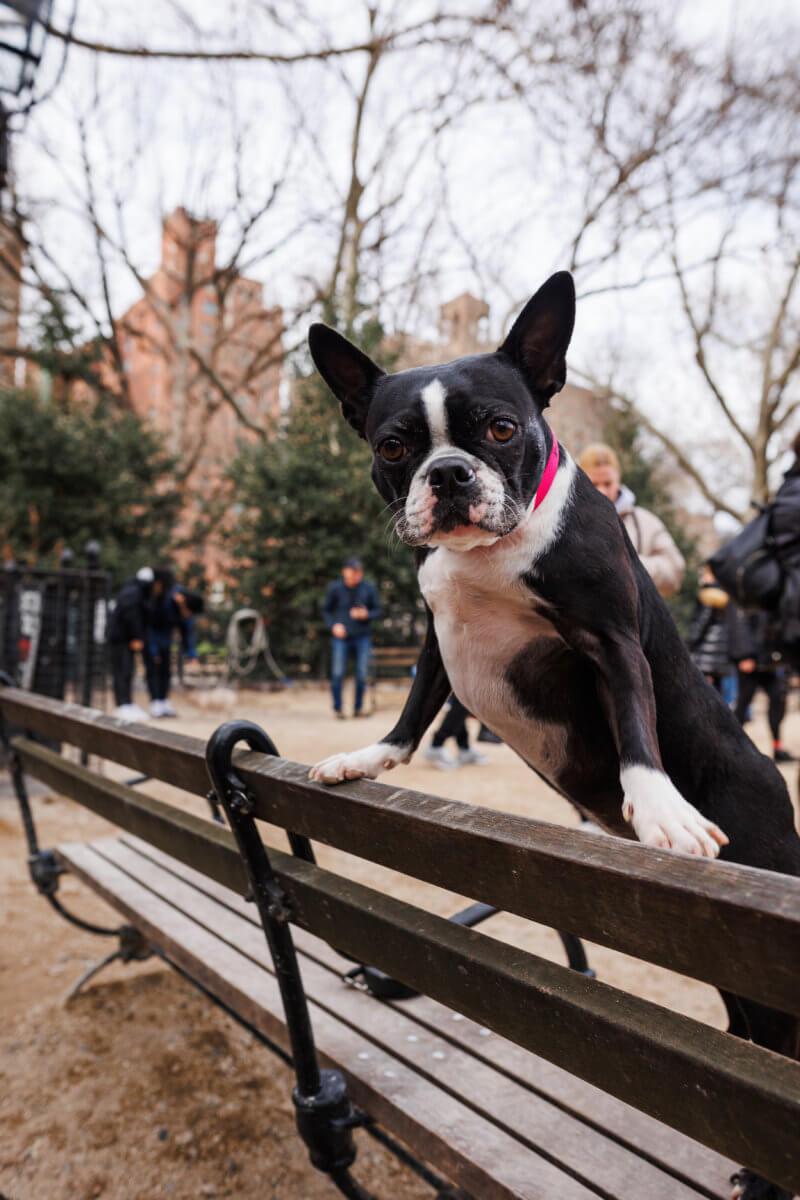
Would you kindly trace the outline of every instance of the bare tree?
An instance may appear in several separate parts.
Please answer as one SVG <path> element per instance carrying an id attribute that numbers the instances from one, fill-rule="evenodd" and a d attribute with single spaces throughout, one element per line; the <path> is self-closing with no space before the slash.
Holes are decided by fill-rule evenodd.
<path id="1" fill-rule="evenodd" d="M 776 465 L 800 424 L 800 142 L 798 131 L 800 100 L 793 78 L 798 39 L 787 30 L 783 45 L 766 58 L 759 48 L 731 40 L 715 62 L 715 76 L 705 61 L 702 76 L 684 62 L 680 75 L 685 90 L 694 91 L 690 129 L 678 137 L 670 130 L 645 187 L 631 187 L 626 220 L 615 227 L 626 232 L 630 262 L 630 238 L 640 239 L 639 269 L 626 280 L 633 296 L 658 281 L 667 306 L 662 328 L 673 343 L 671 354 L 683 369 L 683 390 L 693 396 L 693 412 L 682 434 L 626 384 L 586 366 L 583 375 L 594 387 L 637 415 L 646 428 L 665 446 L 713 508 L 744 520 L 747 513 L 746 488 L 758 502 L 768 497 Z M 715 473 L 704 444 L 709 440 L 734 445 L 728 473 Z M 584 271 L 585 295 L 593 292 L 592 274 Z M 607 288 L 619 287 L 619 278 L 607 282 Z"/>
<path id="2" fill-rule="evenodd" d="M 56 164 L 59 183 L 49 191 L 19 185 L 18 212 L 27 219 L 29 286 L 61 290 L 91 336 L 103 337 L 122 403 L 131 403 L 124 339 L 150 343 L 173 367 L 175 447 L 186 473 L 201 459 L 209 419 L 226 411 L 247 437 L 267 436 L 270 424 L 251 397 L 261 378 L 299 347 L 308 315 L 333 302 L 340 321 L 352 326 L 366 309 L 394 330 L 413 330 L 453 279 L 468 281 L 512 313 L 530 288 L 532 270 L 571 265 L 586 303 L 611 295 L 634 311 L 649 288 L 666 297 L 671 332 L 682 321 L 676 358 L 697 374 L 697 397 L 710 396 L 716 415 L 707 422 L 715 439 L 721 420 L 748 454 L 757 495 L 794 421 L 797 365 L 796 110 L 789 41 L 768 59 L 754 47 L 692 44 L 678 33 L 672 12 L 647 0 L 540 3 L 524 0 L 469 4 L 366 2 L 329 14 L 325 4 L 250 0 L 218 28 L 184 3 L 160 6 L 152 35 L 127 37 L 120 18 L 98 37 L 100 5 L 72 31 L 73 111 L 59 97 L 59 137 L 39 119 L 27 167 Z M 197 218 L 214 215 L 220 231 L 218 262 L 201 266 L 187 250 L 168 296 L 147 263 L 142 214 L 163 216 L 181 202 Z M 712 505 L 739 514 L 742 506 L 712 480 L 702 453 L 687 451 L 645 397 L 634 396 L 628 369 L 612 377 L 584 353 L 583 370 L 595 387 L 632 406 L 674 452 Z M 233 370 L 230 298 L 239 278 L 269 279 L 271 299 L 282 309 L 281 336 L 268 338 Z M 122 316 L 132 284 L 146 299 L 150 317 Z M 217 305 L 200 326 L 185 319 L 197 304 Z M 742 381 L 760 354 L 759 387 Z"/>

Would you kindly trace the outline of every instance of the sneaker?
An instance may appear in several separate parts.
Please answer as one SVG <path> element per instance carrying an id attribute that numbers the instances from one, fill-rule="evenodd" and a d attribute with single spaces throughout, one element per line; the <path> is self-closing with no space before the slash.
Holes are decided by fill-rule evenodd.
<path id="1" fill-rule="evenodd" d="M 467 765 L 486 765 L 490 761 L 488 757 L 472 748 L 458 750 L 458 765 L 462 766 Z"/>
<path id="2" fill-rule="evenodd" d="M 581 820 L 578 828 L 583 832 L 595 834 L 604 834 L 605 831 L 594 821 L 588 818 L 585 818 Z"/>
<path id="3" fill-rule="evenodd" d="M 776 763 L 787 763 L 796 761 L 795 756 L 781 747 L 774 750 L 773 758 Z"/>
<path id="4" fill-rule="evenodd" d="M 334 710 L 334 715 L 337 720 L 345 720 L 346 718 L 344 712 L 340 710 Z"/>
<path id="5" fill-rule="evenodd" d="M 138 705 L 133 703 L 118 706 L 114 711 L 113 715 L 120 720 L 127 722 L 133 722 L 147 720 L 147 713 Z"/>
<path id="6" fill-rule="evenodd" d="M 161 711 L 159 715 L 162 717 L 170 718 L 174 718 L 178 715 L 171 703 L 168 699 L 166 699 L 161 701 Z"/>
<path id="7" fill-rule="evenodd" d="M 353 713 L 353 717 L 357 719 L 360 718 L 367 718 L 370 714 L 363 710 L 358 710 Z"/>
<path id="8" fill-rule="evenodd" d="M 150 704 L 150 713 L 153 718 L 160 718 L 163 714 L 163 701 L 159 700 L 152 700 Z"/>
<path id="9" fill-rule="evenodd" d="M 431 745 L 424 749 L 422 757 L 442 770 L 450 770 L 455 768 L 459 765 L 452 759 L 443 747 L 438 747 Z"/>
<path id="10" fill-rule="evenodd" d="M 487 728 L 486 727 L 482 727 L 476 739 L 478 742 L 494 744 L 502 744 L 502 739 L 496 734 Z"/>

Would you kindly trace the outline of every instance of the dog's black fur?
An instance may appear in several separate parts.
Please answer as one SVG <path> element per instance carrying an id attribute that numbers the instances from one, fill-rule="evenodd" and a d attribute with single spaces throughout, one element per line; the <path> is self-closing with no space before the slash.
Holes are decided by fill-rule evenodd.
<path id="1" fill-rule="evenodd" d="M 578 807 L 616 835 L 632 836 L 630 819 L 647 841 L 713 855 L 726 835 L 721 858 L 800 876 L 800 844 L 785 783 L 772 762 L 760 754 L 723 701 L 695 667 L 662 600 L 640 562 L 614 509 L 562 451 L 553 492 L 532 515 L 532 503 L 553 448 L 553 436 L 541 413 L 565 381 L 565 355 L 574 320 L 574 290 L 568 274 L 555 276 L 532 298 L 498 352 L 388 375 L 337 333 L 317 324 L 309 336 L 313 360 L 341 403 L 345 417 L 374 450 L 372 481 L 397 514 L 399 535 L 415 546 L 430 621 L 416 677 L 399 722 L 383 742 L 355 754 L 337 756 L 313 769 L 325 781 L 373 774 L 410 756 L 451 690 L 482 719 L 509 739 L 526 761 Z M 737 997 L 725 996 L 732 1032 L 790 1056 L 800 1057 L 800 1021 Z M 493 632 L 500 648 L 489 669 L 494 678 L 476 678 L 475 644 Z M 784 1200 L 788 1193 L 747 1173 L 743 1195 L 749 1200 Z M 638 782 L 643 778 L 664 784 L 654 819 L 642 815 L 649 803 Z M 508 563 L 521 563 L 511 584 L 499 582 Z M 639 767 L 652 774 L 624 776 L 627 769 Z M 688 815 L 674 789 L 697 811 Z"/>

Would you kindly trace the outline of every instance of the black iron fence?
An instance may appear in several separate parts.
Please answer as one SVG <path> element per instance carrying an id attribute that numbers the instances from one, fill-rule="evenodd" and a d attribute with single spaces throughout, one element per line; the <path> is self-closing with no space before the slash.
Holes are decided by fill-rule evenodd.
<path id="1" fill-rule="evenodd" d="M 84 568 L 76 567 L 71 552 L 64 551 L 60 568 L 39 568 L 7 564 L 0 574 L 0 669 L 24 689 L 59 699 L 72 699 L 86 705 L 104 708 L 108 673 L 106 630 L 111 594 L 111 576 L 98 567 L 98 549 L 95 543 L 88 543 Z"/>

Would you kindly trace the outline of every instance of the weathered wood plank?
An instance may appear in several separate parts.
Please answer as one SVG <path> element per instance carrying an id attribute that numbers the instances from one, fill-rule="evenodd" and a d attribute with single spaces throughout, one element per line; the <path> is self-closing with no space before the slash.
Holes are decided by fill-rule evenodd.
<path id="1" fill-rule="evenodd" d="M 257 815 L 267 821 L 477 900 L 775 1006 L 800 1014 L 800 880 L 756 869 L 683 856 L 614 837 L 603 837 L 368 781 L 331 788 L 309 783 L 305 766 L 249 753 L 237 758 L 237 768 L 255 797 Z"/>
<path id="2" fill-rule="evenodd" d="M 487 1029 L 424 995 L 408 1003 L 390 1004 L 414 1021 L 477 1056 L 481 1056 L 527 1088 L 551 1099 L 560 1107 L 606 1132 L 623 1146 L 644 1155 L 685 1182 L 699 1184 L 709 1194 L 728 1198 L 730 1188 L 719 1188 L 719 1180 L 726 1181 L 739 1165 L 619 1100 L 539 1056 L 530 1053 L 499 1036 L 487 1037 Z M 123 835 L 120 841 L 187 882 L 260 930 L 257 912 L 242 897 L 132 835 Z M 294 936 L 298 950 L 339 977 L 353 965 L 315 935 L 295 927 Z M 369 1004 L 381 1003 L 370 997 Z"/>
<path id="3" fill-rule="evenodd" d="M 204 761 L 205 741 L 147 724 L 124 722 L 100 711 L 15 689 L 0 687 L 0 711 L 8 721 L 34 733 L 53 736 L 53 729 L 60 729 L 59 740 L 196 794 L 204 795 L 210 787 Z"/>
<path id="4" fill-rule="evenodd" d="M 267 821 L 434 884 L 493 904 L 501 909 L 578 935 L 783 1010 L 800 1014 L 800 879 L 731 864 L 708 862 L 609 837 L 599 837 L 508 814 L 367 781 L 340 785 L 335 791 L 309 782 L 305 766 L 249 753 L 237 756 L 237 766 L 255 797 L 258 815 Z M 10 689 L 0 689 L 0 706 L 19 724 L 28 716 L 31 726 L 202 795 L 208 788 L 200 741 L 149 727 L 124 725 L 104 715 Z M 36 748 L 28 754 L 29 769 L 36 775 Z"/>
<path id="5" fill-rule="evenodd" d="M 597 1195 L 441 1090 L 421 1081 L 415 1072 L 312 1002 L 309 1008 L 325 1065 L 340 1068 L 347 1077 L 354 1101 L 403 1139 L 415 1151 L 477 1197 L 492 1200 L 596 1200 Z M 255 962 L 220 940 L 95 853 L 89 845 L 61 847 L 61 853 L 75 871 L 178 964 L 261 1031 L 288 1050 L 280 996 L 274 978 Z"/>
<path id="6" fill-rule="evenodd" d="M 301 966 L 305 995 L 328 1012 L 443 1089 L 532 1149 L 563 1166 L 573 1178 L 615 1196 L 626 1196 L 636 1189 L 651 1200 L 698 1200 L 698 1192 L 632 1152 L 615 1145 L 598 1130 L 553 1106 L 542 1096 L 501 1075 L 482 1058 L 476 1058 L 430 1029 L 420 1027 L 406 1011 L 379 1004 L 362 992 L 346 988 L 340 979 L 315 961 L 303 956 Z M 91 843 L 98 854 L 224 942 L 272 972 L 272 961 L 261 929 L 119 840 L 110 838 Z M 729 1172 L 718 1175 L 719 1195 Z"/>

